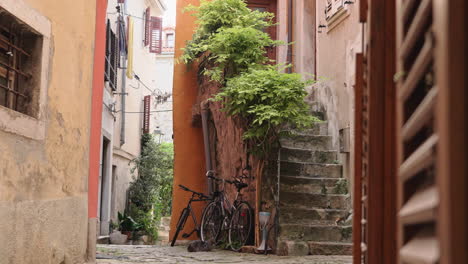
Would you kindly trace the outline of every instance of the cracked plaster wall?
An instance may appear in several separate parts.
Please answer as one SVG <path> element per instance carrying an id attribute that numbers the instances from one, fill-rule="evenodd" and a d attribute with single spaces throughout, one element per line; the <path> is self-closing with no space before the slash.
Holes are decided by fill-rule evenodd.
<path id="1" fill-rule="evenodd" d="M 19 15 L 33 21 L 42 20 L 50 22 L 50 46 L 49 55 L 44 59 L 50 61 L 46 70 L 47 82 L 40 92 L 46 92 L 45 100 L 41 102 L 42 112 L 39 117 L 45 128 L 44 137 L 36 137 L 17 133 L 4 127 L 0 128 L 0 219 L 0 232 L 3 236 L 0 240 L 0 263 L 22 263 L 81 263 L 85 262 L 88 224 L 87 211 L 87 190 L 89 135 L 93 60 L 94 51 L 95 1 L 51 0 L 0 0 L 0 6 L 9 6 L 18 11 Z M 21 122 L 24 116 L 10 122 Z M 8 112 L 4 107 L 1 111 Z"/>

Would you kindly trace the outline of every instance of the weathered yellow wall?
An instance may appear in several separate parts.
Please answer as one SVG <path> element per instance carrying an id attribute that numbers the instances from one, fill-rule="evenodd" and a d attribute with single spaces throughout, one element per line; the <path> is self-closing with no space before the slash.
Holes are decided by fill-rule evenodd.
<path id="1" fill-rule="evenodd" d="M 91 0 L 22 0 L 50 21 L 51 25 L 49 79 L 45 111 L 45 140 L 35 140 L 0 130 L 0 235 L 0 263 L 81 263 L 85 262 L 87 235 L 87 189 L 89 134 L 95 19 L 95 1 Z"/>

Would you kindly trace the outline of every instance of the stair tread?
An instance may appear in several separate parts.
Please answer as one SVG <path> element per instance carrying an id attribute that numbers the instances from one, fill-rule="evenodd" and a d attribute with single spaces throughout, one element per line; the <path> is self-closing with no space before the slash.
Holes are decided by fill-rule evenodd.
<path id="1" fill-rule="evenodd" d="M 347 209 L 339 209 L 321 208 L 316 208 L 312 207 L 302 208 L 295 206 L 289 206 L 285 205 L 287 206 L 281 206 L 281 211 L 296 210 L 312 211 L 316 211 L 335 212 L 348 212 L 351 210 Z"/>
<path id="2" fill-rule="evenodd" d="M 338 151 L 336 150 L 321 150 L 304 148 L 289 146 L 282 146 L 281 149 L 291 150 L 298 151 L 316 152 L 323 152 L 338 153 Z"/>
<path id="3" fill-rule="evenodd" d="M 310 227 L 319 228 L 328 228 L 332 227 L 341 228 L 349 228 L 353 226 L 351 225 L 338 225 L 334 224 L 330 225 L 317 224 L 299 223 L 283 223 L 282 225 L 285 227 L 305 227 L 312 228 Z"/>
<path id="4" fill-rule="evenodd" d="M 298 193 L 303 194 L 307 194 L 315 196 L 322 196 L 337 197 L 341 197 L 346 198 L 350 196 L 349 194 L 323 194 L 307 193 L 297 192 L 285 191 L 281 191 L 280 189 L 280 193 L 289 194 L 293 194 Z"/>
<path id="5" fill-rule="evenodd" d="M 320 241 L 312 241 L 310 240 L 306 242 L 315 244 L 324 245 L 340 245 L 347 246 L 351 246 L 354 244 L 351 242 L 336 242 Z"/>
<path id="6" fill-rule="evenodd" d="M 339 178 L 321 177 L 312 177 L 302 176 L 298 176 L 282 175 L 281 178 L 285 178 L 302 180 L 319 181 L 339 181 L 346 180 L 346 178 Z"/>
<path id="7" fill-rule="evenodd" d="M 322 166 L 337 167 L 341 167 L 342 165 L 343 164 L 327 163 L 319 163 L 309 162 L 295 161 L 291 161 L 281 160 L 281 162 L 291 163 L 295 163 L 303 165 L 317 165 Z"/>

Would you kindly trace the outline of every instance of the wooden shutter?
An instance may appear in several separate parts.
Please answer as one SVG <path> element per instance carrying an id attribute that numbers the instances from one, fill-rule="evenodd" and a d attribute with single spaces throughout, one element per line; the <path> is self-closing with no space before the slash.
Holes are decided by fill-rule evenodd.
<path id="1" fill-rule="evenodd" d="M 397 61 L 398 67 L 396 78 L 399 78 L 397 88 L 397 108 L 398 166 L 399 210 L 398 214 L 399 236 L 399 255 L 400 263 L 439 263 L 440 253 L 436 230 L 439 201 L 439 191 L 435 181 L 438 171 L 436 165 L 439 136 L 435 129 L 435 109 L 438 93 L 437 81 L 434 74 L 434 37 L 432 32 L 433 0 L 427 0 L 417 1 L 413 0 L 399 0 L 397 9 L 400 13 L 397 17 L 398 53 Z"/>
<path id="2" fill-rule="evenodd" d="M 144 107 L 143 126 L 143 133 L 145 134 L 149 133 L 150 127 L 150 118 L 151 100 L 151 96 L 149 95 L 144 97 Z"/>
<path id="3" fill-rule="evenodd" d="M 144 45 L 147 46 L 149 45 L 150 39 L 151 20 L 150 12 L 150 8 L 148 7 L 145 12 L 144 19 Z"/>
<path id="4" fill-rule="evenodd" d="M 110 70 L 109 69 L 110 65 L 109 61 L 110 47 L 110 30 L 111 32 L 110 25 L 110 20 L 107 20 L 106 27 L 106 41 L 105 60 L 105 79 L 103 80 L 108 81 L 110 80 L 109 74 Z"/>
<path id="5" fill-rule="evenodd" d="M 162 50 L 162 18 L 158 17 L 151 17 L 150 47 L 150 52 L 153 53 L 161 54 Z"/>

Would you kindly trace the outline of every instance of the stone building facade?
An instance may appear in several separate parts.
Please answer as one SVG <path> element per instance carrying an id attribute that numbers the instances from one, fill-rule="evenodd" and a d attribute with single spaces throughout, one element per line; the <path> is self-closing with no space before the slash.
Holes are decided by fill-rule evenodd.
<path id="1" fill-rule="evenodd" d="M 0 179 L 0 230 L 2 237 L 0 244 L 0 263 L 82 263 L 86 261 L 88 234 L 87 194 L 92 86 L 96 6 L 96 1 L 2 0 L 0 6 L 1 49 L 2 53 L 0 73 Z"/>
<path id="2" fill-rule="evenodd" d="M 125 1 L 109 0 L 107 7 L 107 22 L 109 26 L 108 41 L 106 60 L 113 60 L 111 55 L 116 51 L 119 55 L 114 69 L 108 65 L 110 69 L 104 87 L 102 118 L 101 163 L 99 186 L 98 215 L 100 220 L 98 236 L 105 236 L 109 235 L 110 222 L 116 223 L 118 212 L 124 212 L 127 204 L 128 195 L 127 190 L 136 172 L 132 172 L 133 165 L 131 161 L 139 156 L 144 125 L 144 96 L 149 95 L 153 102 L 158 95 L 157 84 L 155 73 L 157 68 L 156 59 L 157 50 L 152 50 L 152 31 L 158 29 L 153 23 L 154 18 L 161 18 L 166 8 L 165 2 L 161 0 L 149 0 Z M 119 44 L 112 46 L 112 39 L 114 34 Z M 156 37 L 160 42 L 161 34 L 156 33 Z M 122 45 L 127 47 L 122 50 Z M 116 75 L 113 79 L 112 74 Z"/>

